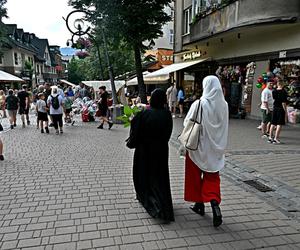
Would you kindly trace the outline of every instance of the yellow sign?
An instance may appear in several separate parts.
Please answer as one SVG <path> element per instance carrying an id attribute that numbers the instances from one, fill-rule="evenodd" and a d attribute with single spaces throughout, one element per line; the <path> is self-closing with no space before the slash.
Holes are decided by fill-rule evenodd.
<path id="1" fill-rule="evenodd" d="M 199 58 L 202 56 L 201 51 L 192 51 L 194 52 L 189 52 L 184 54 L 183 57 L 183 61 L 192 60 Z"/>

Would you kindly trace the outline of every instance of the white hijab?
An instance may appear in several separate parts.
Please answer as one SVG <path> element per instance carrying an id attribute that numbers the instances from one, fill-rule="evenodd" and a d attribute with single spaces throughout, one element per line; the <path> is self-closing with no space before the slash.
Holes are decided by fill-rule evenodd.
<path id="1" fill-rule="evenodd" d="M 198 114 L 198 121 L 200 121 L 201 109 L 202 106 L 202 120 L 203 132 L 201 136 L 198 149 L 194 151 L 189 150 L 188 152 L 191 159 L 201 170 L 208 172 L 218 172 L 224 167 L 225 161 L 225 157 L 224 155 L 227 144 L 228 132 L 228 105 L 224 98 L 221 85 L 219 79 L 215 76 L 206 76 L 203 81 L 203 94 L 200 100 L 200 108 Z M 184 127 L 188 120 L 193 117 L 195 112 L 197 112 L 197 108 L 199 103 L 197 99 L 192 105 L 184 121 Z"/>

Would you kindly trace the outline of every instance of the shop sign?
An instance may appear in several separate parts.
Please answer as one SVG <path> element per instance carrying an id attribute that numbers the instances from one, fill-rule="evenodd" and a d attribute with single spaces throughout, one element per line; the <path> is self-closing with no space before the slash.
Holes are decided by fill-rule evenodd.
<path id="1" fill-rule="evenodd" d="M 201 51 L 192 51 L 194 52 L 189 52 L 184 54 L 183 57 L 183 61 L 192 60 L 199 58 L 202 56 Z"/>
<path id="2" fill-rule="evenodd" d="M 170 56 L 163 55 L 162 57 L 162 61 L 173 61 L 173 56 L 172 55 Z"/>
<path id="3" fill-rule="evenodd" d="M 286 58 L 287 56 L 287 51 L 280 51 L 279 54 L 279 58 Z"/>

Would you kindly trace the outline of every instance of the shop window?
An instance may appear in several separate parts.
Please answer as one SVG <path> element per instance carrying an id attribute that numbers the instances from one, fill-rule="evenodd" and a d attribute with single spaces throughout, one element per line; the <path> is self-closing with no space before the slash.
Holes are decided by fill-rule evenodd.
<path id="1" fill-rule="evenodd" d="M 14 53 L 14 61 L 15 65 L 19 65 L 18 54 L 16 53 Z"/>
<path id="2" fill-rule="evenodd" d="M 184 13 L 184 21 L 183 30 L 183 34 L 189 34 L 190 32 L 190 25 L 192 18 L 192 8 L 189 8 L 185 10 Z"/>
<path id="3" fill-rule="evenodd" d="M 171 29 L 169 31 L 169 43 L 172 44 L 174 43 L 174 31 L 175 30 Z"/>
<path id="4" fill-rule="evenodd" d="M 174 10 L 171 10 L 171 19 L 174 20 L 175 14 Z"/>

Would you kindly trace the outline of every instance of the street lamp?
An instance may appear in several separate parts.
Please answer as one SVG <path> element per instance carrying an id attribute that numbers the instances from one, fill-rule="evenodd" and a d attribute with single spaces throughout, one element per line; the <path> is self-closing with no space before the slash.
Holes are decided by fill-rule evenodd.
<path id="1" fill-rule="evenodd" d="M 62 18 L 65 20 L 67 28 L 71 32 L 72 36 L 67 42 L 67 44 L 71 42 L 73 44 L 75 44 L 74 39 L 76 36 L 80 38 L 85 35 L 88 35 L 92 40 L 95 44 L 97 47 L 98 55 L 100 64 L 101 66 L 101 61 L 99 47 L 98 43 L 90 33 L 91 28 L 90 26 L 84 27 L 86 26 L 84 21 L 83 18 L 77 18 L 73 23 L 75 30 L 73 30 L 70 26 L 70 22 L 69 18 L 76 13 L 84 14 L 86 17 L 88 13 L 84 11 L 80 10 L 74 10 L 69 13 L 66 18 Z M 117 94 L 114 79 L 113 68 L 110 63 L 108 51 L 107 47 L 106 38 L 102 27 L 101 26 L 101 30 L 103 41 L 104 47 L 109 74 L 110 79 L 111 83 L 112 93 L 113 103 L 115 106 L 118 102 L 117 98 Z M 103 72 L 102 75 L 103 77 Z"/>

